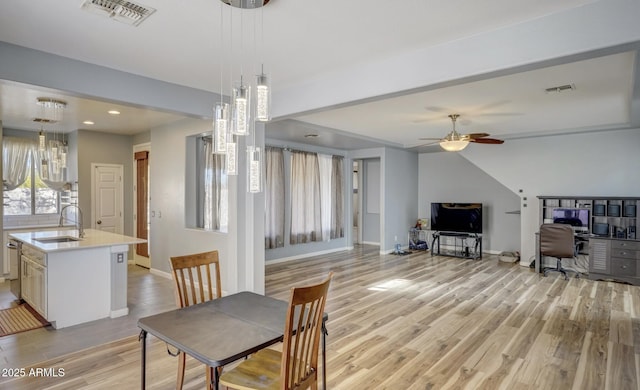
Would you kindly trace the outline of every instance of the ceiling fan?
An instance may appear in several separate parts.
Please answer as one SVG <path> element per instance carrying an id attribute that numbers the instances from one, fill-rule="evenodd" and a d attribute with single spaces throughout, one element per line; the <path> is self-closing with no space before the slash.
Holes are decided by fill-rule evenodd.
<path id="1" fill-rule="evenodd" d="M 425 145 L 439 143 L 442 148 L 448 151 L 459 151 L 463 149 L 471 142 L 483 144 L 501 144 L 505 141 L 493 138 L 486 138 L 491 134 L 485 133 L 479 133 L 461 134 L 457 132 L 455 127 L 457 118 L 461 115 L 457 114 L 452 114 L 447 116 L 452 119 L 453 126 L 453 130 L 443 138 L 420 138 L 420 140 L 430 140 L 434 142 Z"/>

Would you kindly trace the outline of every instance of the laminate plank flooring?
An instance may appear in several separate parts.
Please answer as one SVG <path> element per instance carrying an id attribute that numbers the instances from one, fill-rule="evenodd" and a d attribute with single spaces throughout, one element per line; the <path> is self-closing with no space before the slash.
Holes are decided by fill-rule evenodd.
<path id="1" fill-rule="evenodd" d="M 319 282 L 331 271 L 335 272 L 326 309 L 329 314 L 327 346 L 327 389 L 638 389 L 640 372 L 640 287 L 616 283 L 572 278 L 568 281 L 553 273 L 545 278 L 522 266 L 502 263 L 494 256 L 487 255 L 481 260 L 456 259 L 419 252 L 404 256 L 380 255 L 375 246 L 358 246 L 353 250 L 266 266 L 266 294 L 286 301 L 291 286 Z M 27 378 L 16 380 L 0 379 L 0 388 L 23 389 L 92 388 L 90 389 L 139 388 L 140 352 L 135 324 L 137 317 L 174 308 L 172 284 L 165 279 L 142 270 L 132 270 L 129 289 L 131 313 L 125 320 L 106 320 L 58 331 L 37 331 L 0 339 L 0 364 L 4 367 L 64 367 L 65 377 Z M 175 387 L 176 359 L 167 355 L 165 344 L 152 337 L 148 342 L 148 389 L 171 389 Z M 188 359 L 185 389 L 204 387 L 204 368 L 192 359 Z M 73 338 L 95 340 L 82 342 Z"/>

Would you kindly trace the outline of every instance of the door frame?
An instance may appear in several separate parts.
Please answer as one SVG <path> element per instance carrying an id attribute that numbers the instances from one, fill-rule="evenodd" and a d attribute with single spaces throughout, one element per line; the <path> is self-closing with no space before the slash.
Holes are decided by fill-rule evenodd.
<path id="1" fill-rule="evenodd" d="M 118 226 L 120 234 L 124 234 L 124 193 L 123 182 L 124 166 L 121 164 L 95 163 L 91 163 L 91 225 L 93 229 L 96 229 L 96 214 L 95 216 L 96 196 L 95 190 L 96 182 L 96 178 L 95 176 L 96 168 L 102 166 L 116 168 L 119 170 L 120 182 L 120 187 L 117 195 L 120 206 L 120 217 L 118 220 Z"/>
<path id="2" fill-rule="evenodd" d="M 132 199 L 133 203 L 133 213 L 132 228 L 132 232 L 134 232 L 134 237 L 137 233 L 137 217 L 138 213 L 137 206 L 137 165 L 134 158 L 133 169 L 132 185 L 133 191 L 133 195 Z M 147 151 L 150 156 L 151 150 L 151 144 L 152 143 L 148 142 L 133 145 L 133 156 L 136 152 Z M 150 243 L 151 231 L 151 224 L 149 224 L 149 228 L 147 232 L 147 249 L 149 257 L 147 258 L 150 259 L 151 257 L 151 247 Z M 134 261 L 138 264 L 138 256 L 134 248 L 133 253 Z M 148 268 L 150 268 L 150 261 L 148 264 L 145 260 L 144 264 L 139 264 Z M 148 177 L 149 183 L 150 185 L 150 177 Z"/>

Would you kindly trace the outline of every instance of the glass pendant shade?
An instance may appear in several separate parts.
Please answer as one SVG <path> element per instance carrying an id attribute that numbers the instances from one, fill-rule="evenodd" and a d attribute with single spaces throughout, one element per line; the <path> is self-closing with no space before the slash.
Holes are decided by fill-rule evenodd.
<path id="1" fill-rule="evenodd" d="M 444 150 L 449 151 L 460 151 L 464 149 L 469 143 L 469 141 L 459 140 L 446 140 L 448 141 L 444 141 L 440 142 L 440 145 Z"/>
<path id="2" fill-rule="evenodd" d="M 226 147 L 227 151 L 225 155 L 226 156 L 225 161 L 226 171 L 227 175 L 238 175 L 237 168 L 238 157 L 237 154 L 237 143 L 233 142 L 228 142 Z"/>
<path id="3" fill-rule="evenodd" d="M 48 162 L 46 159 L 42 159 L 41 162 L 41 164 L 40 175 L 43 180 L 48 180 L 49 178 L 49 171 Z"/>
<path id="4" fill-rule="evenodd" d="M 248 168 L 247 183 L 247 191 L 251 193 L 258 193 L 262 191 L 262 159 L 261 152 L 259 147 L 251 146 L 247 146 L 247 164 Z"/>
<path id="5" fill-rule="evenodd" d="M 241 82 L 239 86 L 233 89 L 233 120 L 232 133 L 236 135 L 245 136 L 249 134 L 250 120 L 250 87 L 245 85 Z"/>
<path id="6" fill-rule="evenodd" d="M 39 142 L 39 151 L 42 152 L 46 149 L 46 138 L 44 132 L 41 130 L 39 133 L 39 138 L 38 136 Z"/>
<path id="7" fill-rule="evenodd" d="M 257 76 L 256 89 L 256 121 L 268 121 L 270 118 L 270 90 L 268 81 L 268 77 L 263 73 Z"/>
<path id="8" fill-rule="evenodd" d="M 54 160 L 58 157 L 58 151 L 57 142 L 55 141 L 51 141 L 50 149 L 51 151 L 51 155 Z"/>
<path id="9" fill-rule="evenodd" d="M 215 105 L 214 129 L 213 138 L 214 144 L 213 153 L 220 154 L 226 153 L 229 134 L 229 104 L 220 102 Z"/>
<path id="10" fill-rule="evenodd" d="M 66 168 L 67 166 L 67 156 L 66 147 L 61 151 L 60 156 L 60 167 L 62 168 Z"/>

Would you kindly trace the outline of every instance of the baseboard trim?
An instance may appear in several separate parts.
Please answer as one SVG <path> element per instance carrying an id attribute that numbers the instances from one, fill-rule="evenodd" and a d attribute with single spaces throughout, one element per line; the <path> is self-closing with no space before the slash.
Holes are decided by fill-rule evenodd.
<path id="1" fill-rule="evenodd" d="M 128 315 L 129 314 L 129 310 L 128 307 L 124 307 L 126 308 L 116 310 L 112 310 L 110 313 L 110 318 L 116 318 Z"/>
<path id="2" fill-rule="evenodd" d="M 173 278 L 171 273 L 163 271 L 154 268 L 150 268 L 152 269 L 149 269 L 150 273 L 163 277 L 167 279 L 172 280 Z"/>
<path id="3" fill-rule="evenodd" d="M 342 251 L 352 250 L 353 246 L 349 247 L 344 247 L 326 250 L 322 251 L 312 252 L 276 259 L 268 260 L 264 261 L 266 265 L 272 264 L 276 264 L 311 257 Z"/>

